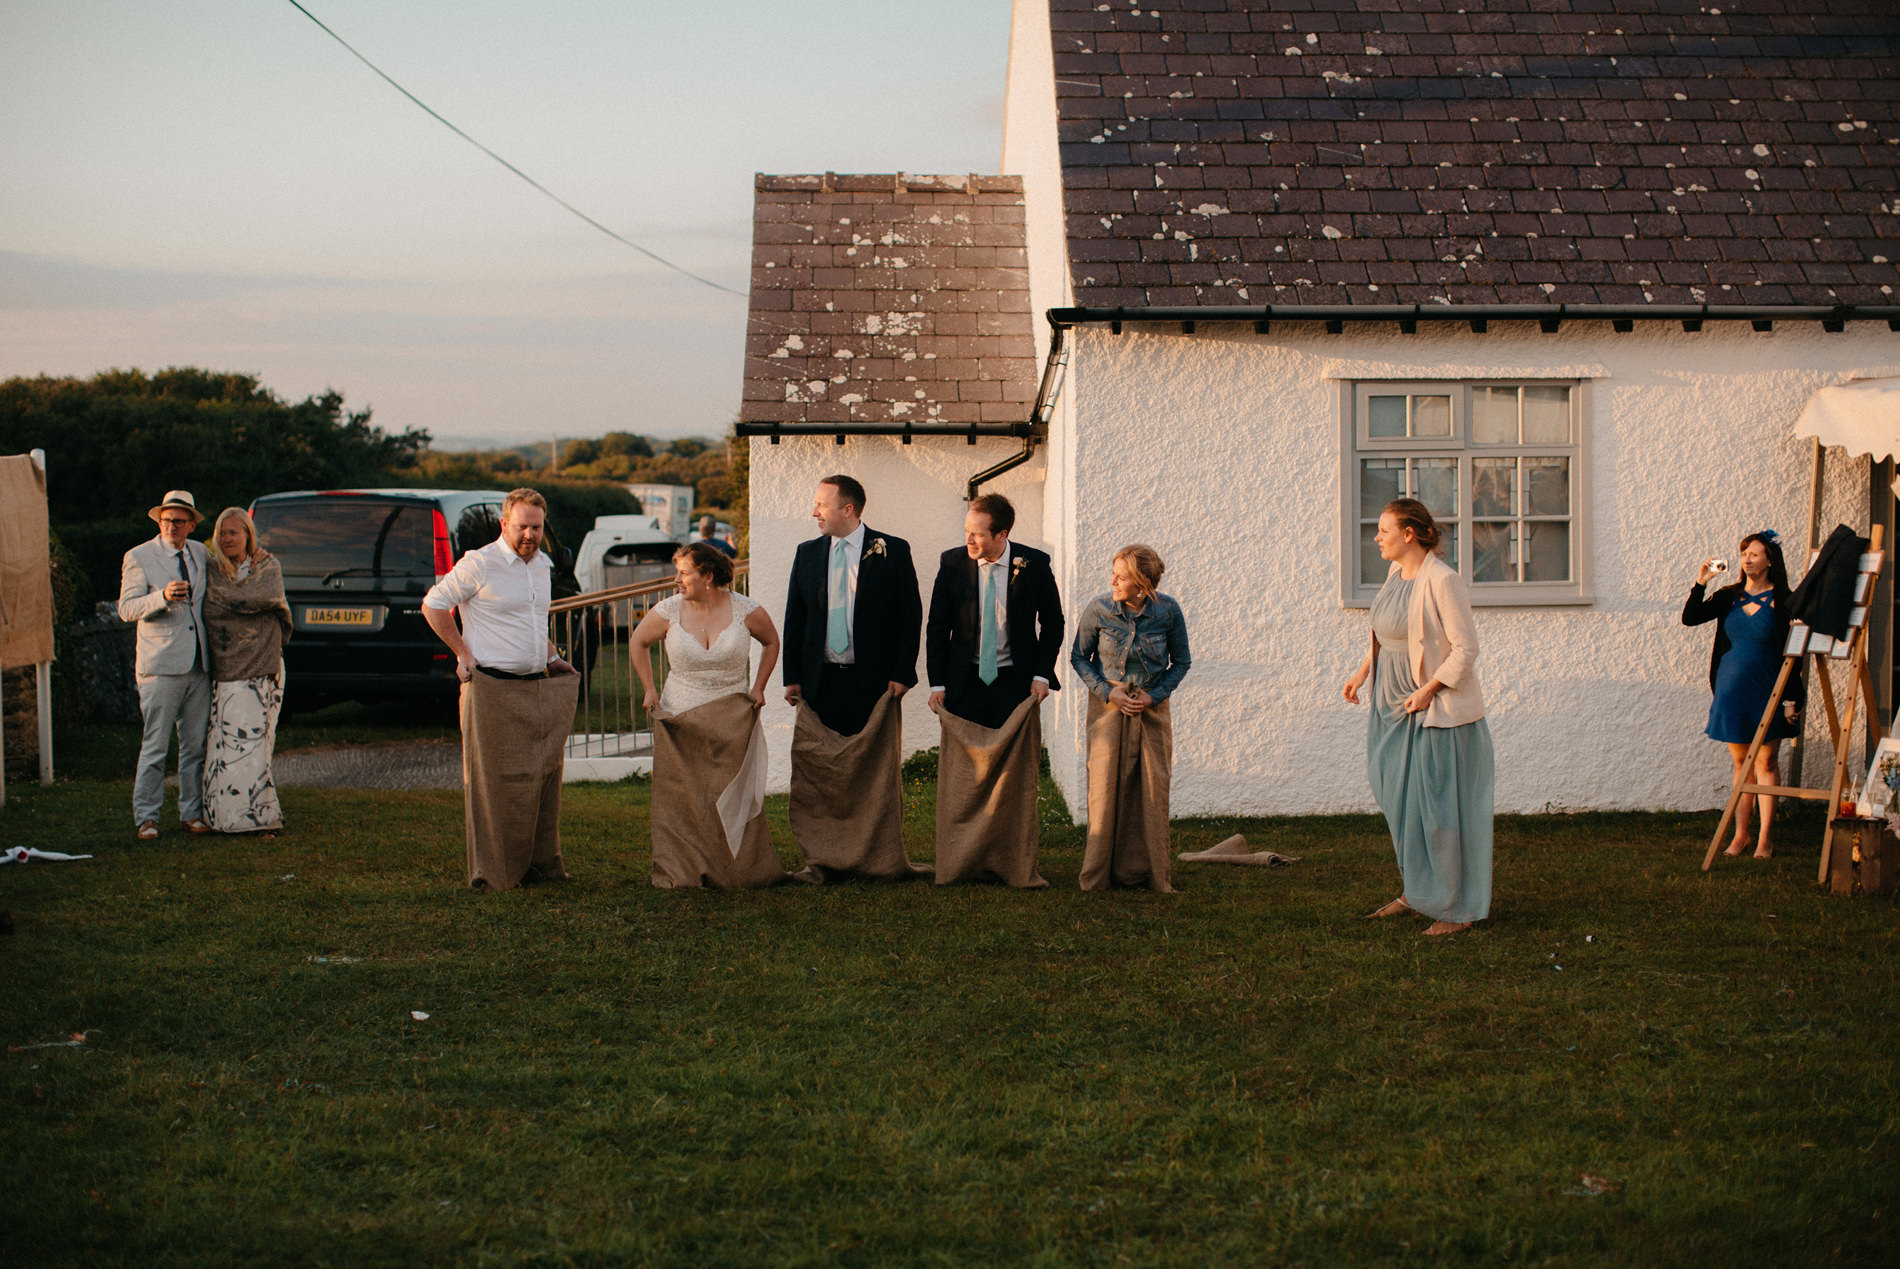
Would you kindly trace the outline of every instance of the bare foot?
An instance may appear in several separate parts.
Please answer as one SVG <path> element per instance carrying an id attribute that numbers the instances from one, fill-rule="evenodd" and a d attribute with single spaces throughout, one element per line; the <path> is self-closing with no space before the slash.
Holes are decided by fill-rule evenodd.
<path id="1" fill-rule="evenodd" d="M 1748 848 L 1750 844 L 1748 837 L 1744 834 L 1736 837 L 1728 848 L 1723 852 L 1725 856 L 1733 857 L 1742 855 Z"/>
<path id="2" fill-rule="evenodd" d="M 1763 860 L 1771 858 L 1773 854 L 1772 844 L 1764 840 L 1758 844 L 1752 858 L 1759 860 Z"/>
<path id="3" fill-rule="evenodd" d="M 1378 910 L 1368 915 L 1368 919 L 1382 918 L 1410 913 L 1414 911 L 1402 896 L 1390 902 Z"/>
<path id="4" fill-rule="evenodd" d="M 1441 920 L 1436 922 L 1425 930 L 1424 934 L 1428 936 L 1446 935 L 1461 932 L 1470 928 L 1472 922 L 1450 922 Z"/>

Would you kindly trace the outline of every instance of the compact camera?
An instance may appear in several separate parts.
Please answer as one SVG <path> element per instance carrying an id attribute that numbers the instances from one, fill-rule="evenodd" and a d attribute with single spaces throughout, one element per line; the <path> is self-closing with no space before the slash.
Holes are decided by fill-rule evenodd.
<path id="1" fill-rule="evenodd" d="M 1709 567 L 1716 574 L 1724 573 L 1729 569 L 1728 560 L 1717 558 L 1710 561 Z"/>

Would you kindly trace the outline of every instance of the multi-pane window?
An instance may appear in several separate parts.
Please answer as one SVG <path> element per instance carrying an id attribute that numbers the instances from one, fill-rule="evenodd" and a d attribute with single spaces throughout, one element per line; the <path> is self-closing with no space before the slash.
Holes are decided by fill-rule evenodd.
<path id="1" fill-rule="evenodd" d="M 1348 602 L 1364 602 L 1374 595 L 1389 571 L 1373 540 L 1380 512 L 1389 501 L 1403 496 L 1422 500 L 1443 527 L 1445 559 L 1467 577 L 1475 604 L 1588 603 L 1589 593 L 1582 482 L 1585 478 L 1582 385 L 1572 382 L 1425 382 L 1354 384 L 1348 432 L 1351 442 L 1346 484 L 1348 542 L 1345 585 Z"/>

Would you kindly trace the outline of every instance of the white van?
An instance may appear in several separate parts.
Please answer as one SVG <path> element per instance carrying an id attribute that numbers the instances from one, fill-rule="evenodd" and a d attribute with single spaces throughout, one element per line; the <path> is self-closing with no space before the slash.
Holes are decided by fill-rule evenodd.
<path id="1" fill-rule="evenodd" d="M 663 530 L 657 517 L 646 515 L 611 515 L 598 517 L 593 528 L 583 537 L 575 555 L 575 577 L 583 594 L 671 578 L 674 571 L 672 559 L 680 544 Z"/>

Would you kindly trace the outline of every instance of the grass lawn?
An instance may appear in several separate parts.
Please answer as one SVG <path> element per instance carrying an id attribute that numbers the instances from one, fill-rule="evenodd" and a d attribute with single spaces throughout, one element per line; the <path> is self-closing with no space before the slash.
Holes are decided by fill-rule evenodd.
<path id="1" fill-rule="evenodd" d="M 646 786 L 571 786 L 563 826 L 571 883 L 492 896 L 464 889 L 459 794 L 284 791 L 291 830 L 275 841 L 186 839 L 134 844 L 124 781 L 10 788 L 0 843 L 97 853 L 91 862 L 0 867 L 0 900 L 19 928 L 0 945 L 0 1040 L 18 1047 L 88 1035 L 83 1046 L 10 1049 L 0 1056 L 2 1263 L 575 1264 L 1397 1263 L 1892 1264 L 1899 1161 L 1900 940 L 1891 903 L 1823 896 L 1812 882 L 1819 821 L 1787 814 L 1784 858 L 1697 871 L 1713 815 L 1529 817 L 1499 820 L 1494 918 L 1463 937 L 1423 940 L 1421 919 L 1359 920 L 1397 890 L 1383 823 L 1367 817 L 1177 824 L 1177 848 L 1203 848 L 1237 828 L 1303 862 L 1275 873 L 1183 865 L 1178 896 L 1077 893 L 1081 837 L 1052 806 L 1043 843 L 1048 892 L 864 884 L 740 893 L 668 893 L 648 886 Z M 929 857 L 931 786 L 912 796 L 912 853 Z"/>

